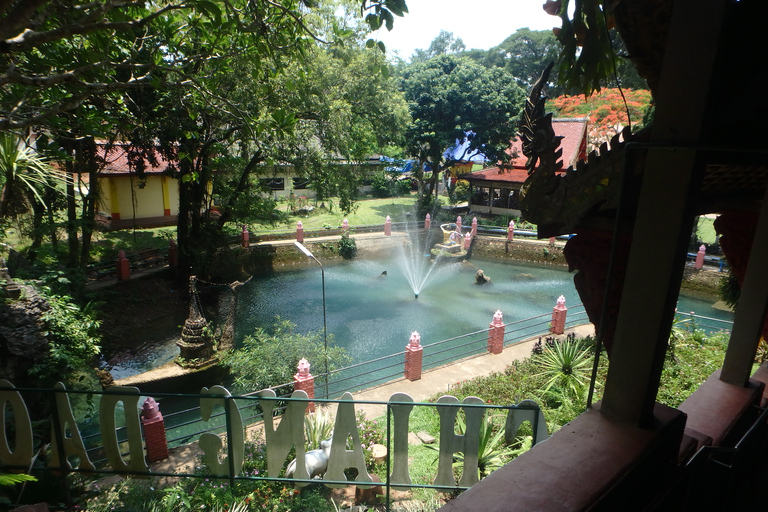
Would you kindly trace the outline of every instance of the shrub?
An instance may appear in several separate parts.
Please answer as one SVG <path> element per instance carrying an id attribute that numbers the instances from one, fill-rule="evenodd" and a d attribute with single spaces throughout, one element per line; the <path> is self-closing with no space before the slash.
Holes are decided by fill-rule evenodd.
<path id="1" fill-rule="evenodd" d="M 229 369 L 234 380 L 234 389 L 238 392 L 248 392 L 262 389 L 292 381 L 292 376 L 296 373 L 297 365 L 301 358 L 305 358 L 312 364 L 324 370 L 326 356 L 322 331 L 315 331 L 305 334 L 295 333 L 296 326 L 291 321 L 278 319 L 269 331 L 258 327 L 252 335 L 246 336 L 240 349 L 221 355 L 221 363 Z M 333 346 L 333 337 L 329 334 L 327 355 L 329 371 L 348 363 L 351 359 L 345 349 Z M 322 385 L 323 379 L 319 374 L 316 378 L 316 385 Z"/>
<path id="2" fill-rule="evenodd" d="M 343 233 L 339 242 L 339 252 L 341 256 L 345 259 L 351 259 L 355 257 L 357 253 L 357 249 L 356 242 L 354 238 L 350 237 L 348 233 Z"/>

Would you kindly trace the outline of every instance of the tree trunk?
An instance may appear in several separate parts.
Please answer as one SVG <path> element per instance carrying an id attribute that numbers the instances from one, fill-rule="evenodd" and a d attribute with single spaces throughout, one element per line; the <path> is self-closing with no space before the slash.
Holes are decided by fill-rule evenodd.
<path id="1" fill-rule="evenodd" d="M 80 177 L 77 171 L 77 165 L 72 158 L 75 153 L 74 149 L 71 144 L 67 143 L 61 145 L 65 150 L 70 158 L 65 164 L 68 173 L 72 179 L 68 181 L 66 186 L 67 218 L 66 229 L 67 233 L 69 254 L 68 255 L 68 267 L 73 268 L 78 268 L 78 255 L 79 243 L 78 238 L 77 215 L 76 192 L 75 184 L 80 182 Z"/>
<path id="2" fill-rule="evenodd" d="M 89 177 L 88 192 L 83 201 L 82 228 L 82 240 L 80 260 L 80 267 L 85 268 L 90 259 L 90 248 L 92 239 L 92 235 L 95 227 L 95 212 L 99 194 L 98 191 L 98 170 L 99 168 L 97 160 L 96 145 L 94 139 L 90 137 L 83 141 L 82 150 L 82 162 L 87 168 Z"/>

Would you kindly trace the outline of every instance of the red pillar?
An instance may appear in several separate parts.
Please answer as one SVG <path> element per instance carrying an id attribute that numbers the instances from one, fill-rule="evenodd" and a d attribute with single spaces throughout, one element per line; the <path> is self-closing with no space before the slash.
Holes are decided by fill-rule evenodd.
<path id="1" fill-rule="evenodd" d="M 249 232 L 245 223 L 242 227 L 241 238 L 241 244 L 242 248 L 249 248 Z"/>
<path id="2" fill-rule="evenodd" d="M 476 217 L 473 217 L 471 231 L 471 235 L 472 237 L 476 236 L 478 223 Z"/>
<path id="3" fill-rule="evenodd" d="M 464 241 L 464 248 L 465 250 L 469 250 L 471 244 L 472 238 L 471 233 L 469 232 L 465 234 Z"/>
<path id="4" fill-rule="evenodd" d="M 427 213 L 425 218 L 424 225 L 424 229 L 427 230 L 431 229 L 431 217 L 429 213 Z"/>
<path id="5" fill-rule="evenodd" d="M 387 215 L 385 222 L 384 228 L 384 232 L 385 236 L 391 236 L 391 219 L 389 215 Z"/>
<path id="6" fill-rule="evenodd" d="M 174 240 L 172 238 L 169 242 L 168 257 L 169 267 L 174 268 L 178 266 L 178 248 Z"/>
<path id="7" fill-rule="evenodd" d="M 459 233 L 461 233 L 462 229 L 462 220 L 461 216 L 457 216 L 456 223 L 456 231 Z"/>
<path id="8" fill-rule="evenodd" d="M 563 334 L 564 332 L 567 311 L 567 307 L 565 305 L 565 298 L 562 294 L 557 300 L 557 304 L 553 309 L 550 332 L 554 334 Z"/>
<path id="9" fill-rule="evenodd" d="M 704 257 L 706 253 L 706 246 L 702 244 L 699 248 L 696 258 L 694 268 L 697 269 L 702 269 L 703 267 L 704 261 Z"/>
<path id="10" fill-rule="evenodd" d="M 147 455 L 147 462 L 154 462 L 166 459 L 169 455 L 163 418 L 158 405 L 152 397 L 148 397 L 145 401 L 142 407 L 142 422 Z"/>
<path id="11" fill-rule="evenodd" d="M 415 330 L 411 335 L 408 345 L 406 346 L 405 359 L 405 369 L 404 374 L 405 378 L 411 381 L 419 380 L 421 378 L 422 370 L 423 348 L 420 344 L 420 335 Z"/>
<path id="12" fill-rule="evenodd" d="M 496 354 L 500 354 L 503 350 L 505 325 L 503 321 L 502 311 L 498 310 L 494 313 L 492 321 L 489 326 L 488 346 L 487 347 L 489 353 Z"/>
<path id="13" fill-rule="evenodd" d="M 303 225 L 301 221 L 298 221 L 297 224 L 296 235 L 296 239 L 299 243 L 303 243 L 304 241 L 304 234 Z"/>
<path id="14" fill-rule="evenodd" d="M 118 281 L 128 281 L 130 278 L 130 263 L 128 259 L 127 259 L 123 250 L 120 250 L 118 256 L 116 264 L 116 272 Z"/>
<path id="15" fill-rule="evenodd" d="M 299 391 L 304 391 L 309 398 L 315 398 L 314 378 L 310 373 L 310 364 L 306 359 L 302 358 L 299 362 L 298 367 L 298 372 L 294 376 L 294 390 Z M 314 402 L 309 402 L 306 409 L 307 412 L 314 412 Z"/>
<path id="16" fill-rule="evenodd" d="M 342 231 L 343 233 L 347 233 L 349 230 L 349 226 L 348 219 L 346 218 L 343 219 L 342 227 Z"/>
<path id="17" fill-rule="evenodd" d="M 515 224 L 513 220 L 510 220 L 508 227 L 508 241 L 513 241 Z"/>

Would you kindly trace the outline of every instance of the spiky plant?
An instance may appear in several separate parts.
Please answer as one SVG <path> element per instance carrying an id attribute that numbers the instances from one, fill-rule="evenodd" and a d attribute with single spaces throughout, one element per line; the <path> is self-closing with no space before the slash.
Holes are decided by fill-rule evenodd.
<path id="1" fill-rule="evenodd" d="M 582 393 L 588 381 L 591 356 L 590 350 L 577 341 L 565 341 L 546 346 L 541 355 L 537 357 L 541 370 L 539 374 L 547 379 L 543 389 L 545 393 L 555 386 L 566 393 L 578 396 Z"/>

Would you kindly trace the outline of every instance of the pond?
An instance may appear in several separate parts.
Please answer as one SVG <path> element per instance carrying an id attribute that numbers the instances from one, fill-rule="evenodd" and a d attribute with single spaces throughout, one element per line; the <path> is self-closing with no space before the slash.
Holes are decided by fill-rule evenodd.
<path id="1" fill-rule="evenodd" d="M 357 259 L 327 266 L 325 270 L 326 313 L 328 334 L 333 336 L 337 345 L 347 349 L 356 363 L 403 351 L 412 331 L 419 331 L 423 345 L 487 328 L 495 311 L 501 310 L 506 323 L 550 313 L 560 295 L 565 295 L 567 307 L 579 306 L 580 300 L 573 284 L 573 275 L 560 267 L 544 267 L 515 263 L 474 259 L 461 263 L 437 265 L 417 299 L 396 256 L 378 259 Z M 323 331 L 323 298 L 320 268 L 314 265 L 301 269 L 255 277 L 240 290 L 237 317 L 237 338 L 241 340 L 258 326 L 270 327 L 278 317 L 296 323 L 298 332 Z M 110 362 L 115 378 L 129 377 L 171 361 L 178 355 L 177 341 L 183 319 L 169 319 L 176 334 L 170 334 L 146 350 Z M 681 296 L 678 303 L 678 311 L 731 321 L 734 314 L 711 307 L 714 301 Z M 477 269 L 482 269 L 492 282 L 477 286 L 474 277 Z"/>

